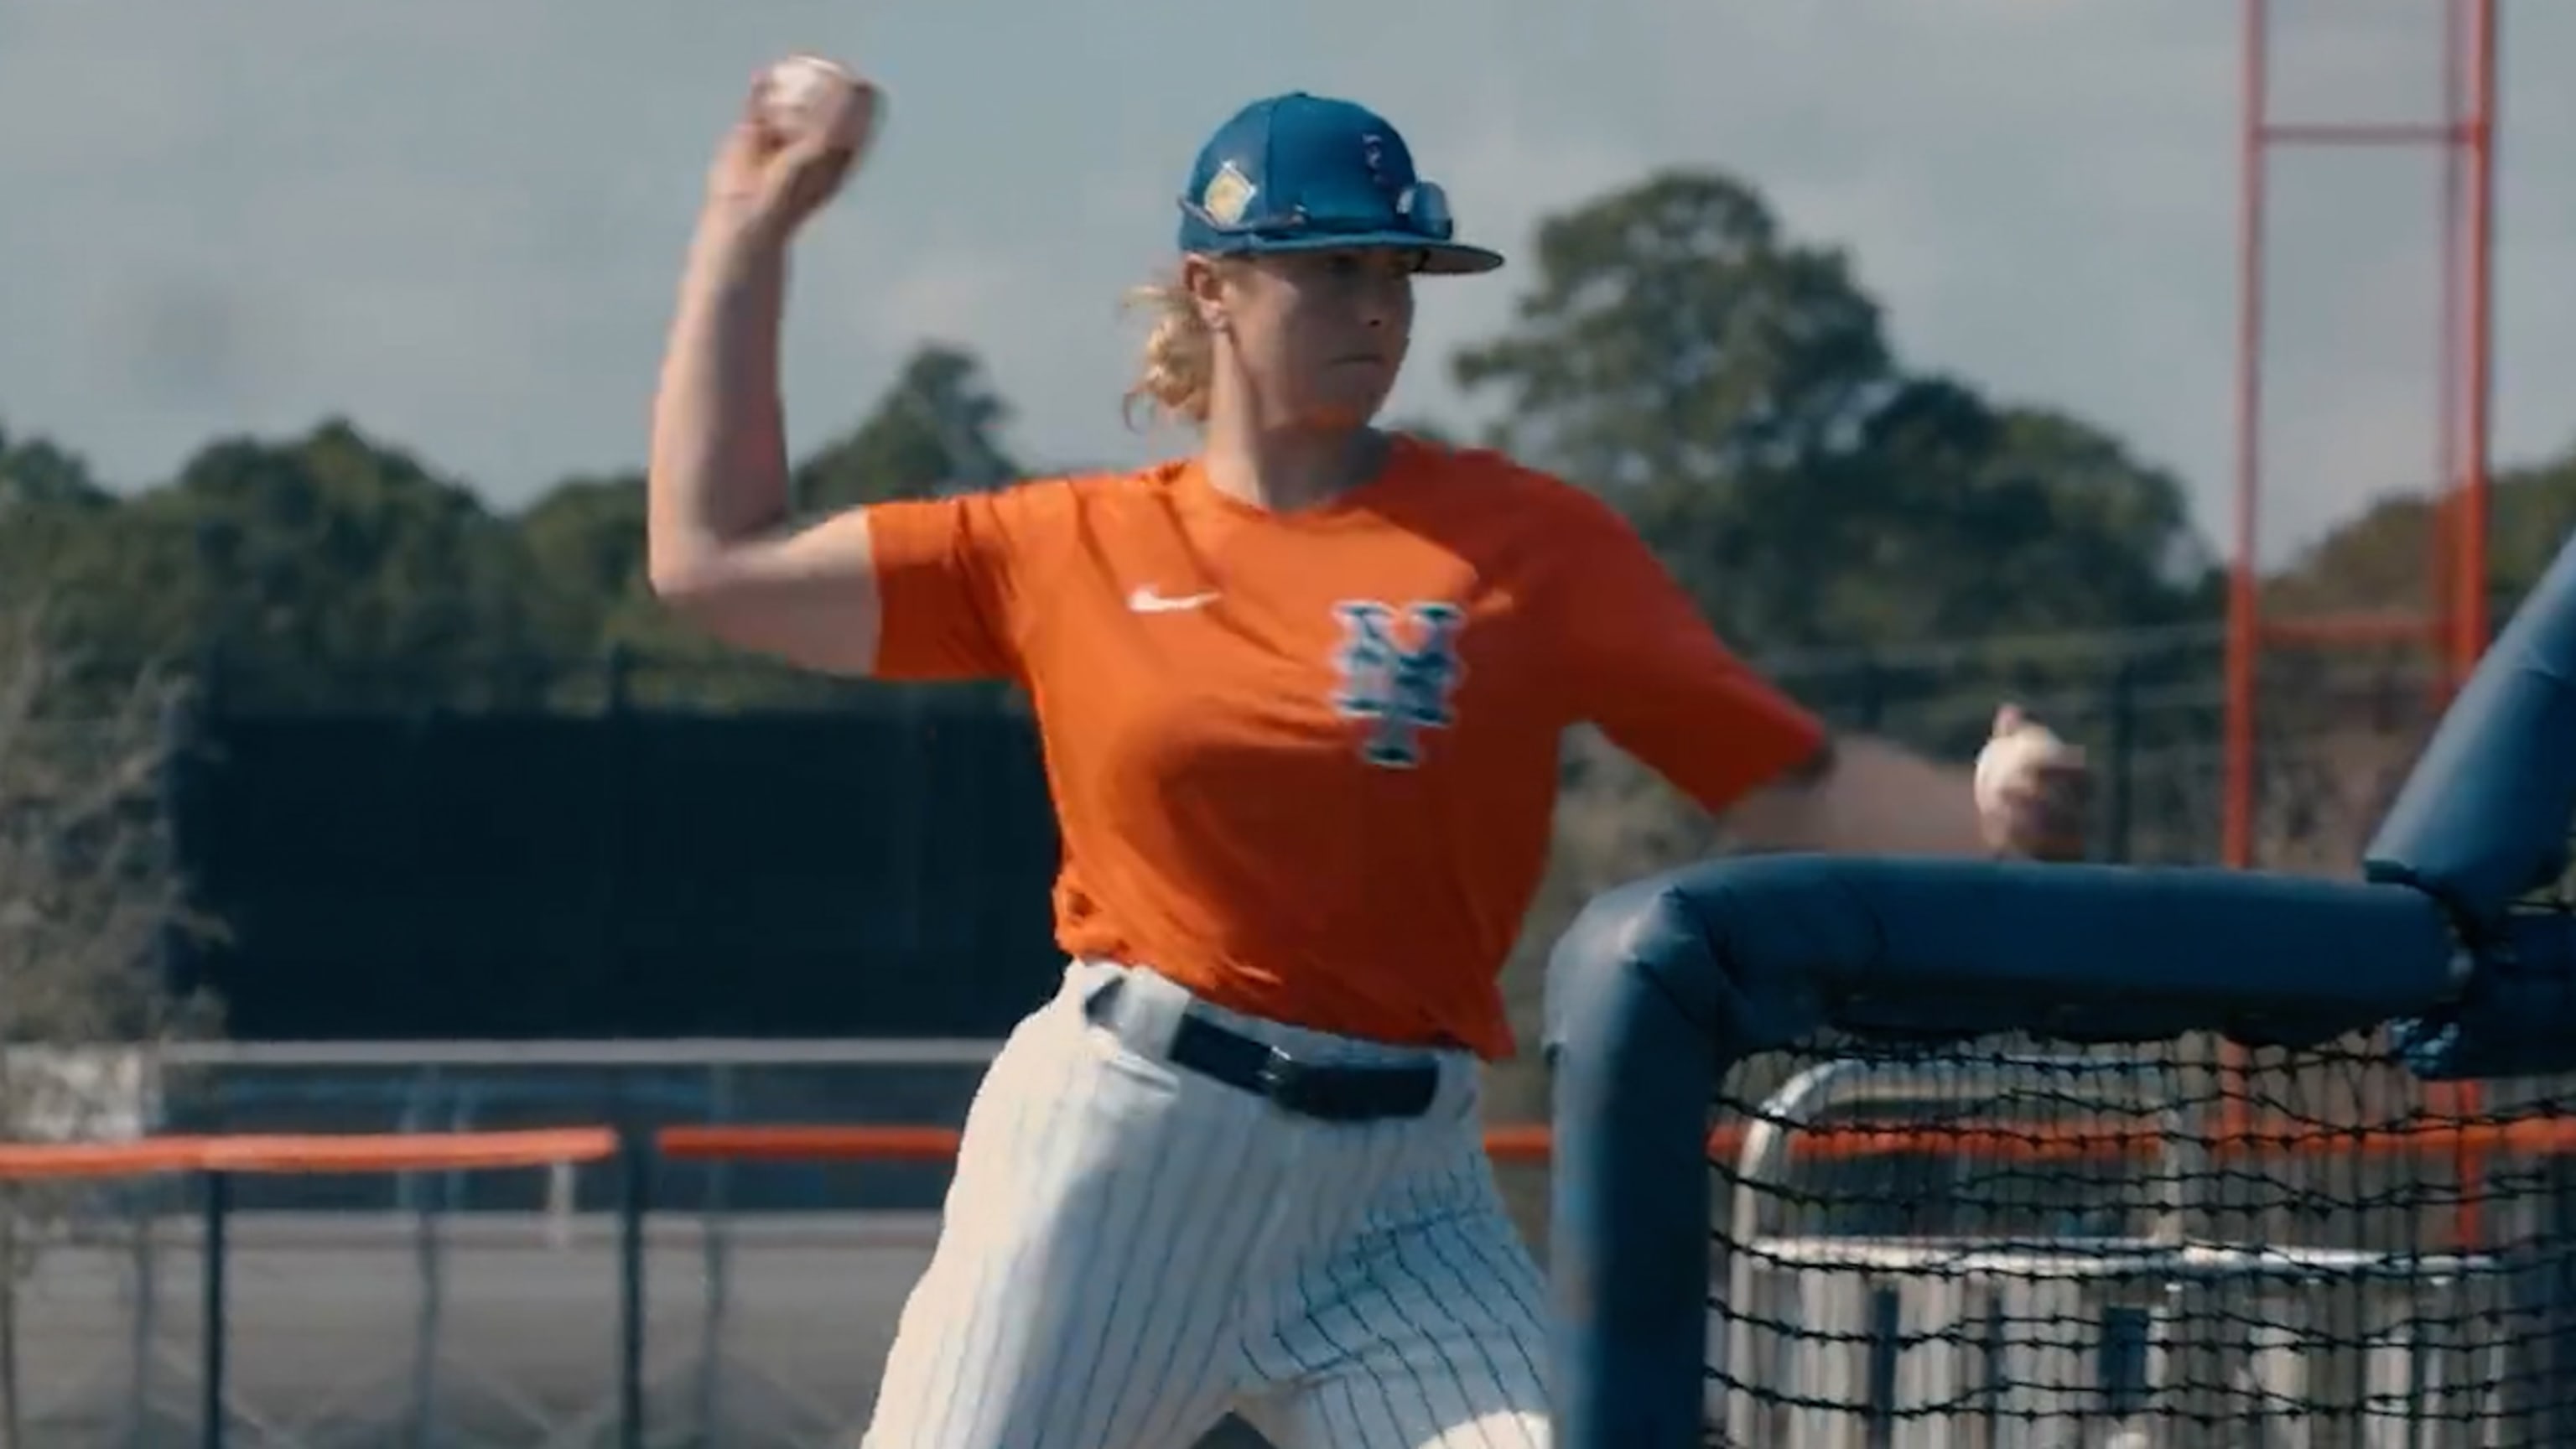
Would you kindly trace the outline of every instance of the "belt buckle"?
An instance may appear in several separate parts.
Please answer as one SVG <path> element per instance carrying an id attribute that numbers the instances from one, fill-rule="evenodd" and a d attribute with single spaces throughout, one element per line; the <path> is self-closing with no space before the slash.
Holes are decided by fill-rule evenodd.
<path id="1" fill-rule="evenodd" d="M 1255 1080 L 1262 1094 L 1274 1100 L 1282 1100 L 1299 1080 L 1298 1063 L 1277 1046 L 1266 1046 L 1262 1059 L 1254 1073 Z"/>

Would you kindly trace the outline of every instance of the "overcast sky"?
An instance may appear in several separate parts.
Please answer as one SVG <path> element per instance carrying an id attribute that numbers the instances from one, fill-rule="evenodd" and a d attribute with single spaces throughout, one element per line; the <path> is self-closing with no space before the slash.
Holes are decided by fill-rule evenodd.
<path id="1" fill-rule="evenodd" d="M 217 432 L 287 433 L 339 412 L 514 506 L 563 474 L 639 462 L 652 374 L 706 154 L 760 60 L 799 47 L 850 57 L 889 88 L 891 123 L 873 165 L 803 243 L 791 301 L 789 411 L 798 447 L 849 424 L 920 338 L 969 344 L 1020 410 L 1012 442 L 1031 458 L 1137 462 L 1180 445 L 1127 433 L 1116 406 L 1136 336 L 1115 302 L 1169 247 L 1175 193 L 1197 143 L 1236 104 L 1281 88 L 1353 95 L 1390 114 L 1477 238 L 1519 252 L 1536 218 L 1671 164 L 1719 165 L 1753 180 L 1801 236 L 1850 247 L 1908 362 L 2097 419 L 2185 477 L 2215 534 L 2231 477 L 2238 53 L 2236 0 L 1325 0 L 1214 6 L 1195 0 L 149 0 L 0 0 L 0 423 L 64 440 L 119 483 L 152 482 Z M 2285 543 L 2431 471 L 2436 167 L 2432 153 L 2282 154 L 2278 164 L 2269 532 Z M 2507 0 L 2494 437 L 2507 461 L 2576 444 L 2576 161 L 2560 138 L 2576 134 L 2576 3 Z M 2276 48 L 2282 109 L 2305 119 L 2425 120 L 2439 98 L 2437 0 L 2287 2 Z M 1526 272 L 1426 284 L 1417 363 L 1396 408 L 1465 425 L 1475 419 L 1437 365 L 1454 345 L 1502 326 Z"/>

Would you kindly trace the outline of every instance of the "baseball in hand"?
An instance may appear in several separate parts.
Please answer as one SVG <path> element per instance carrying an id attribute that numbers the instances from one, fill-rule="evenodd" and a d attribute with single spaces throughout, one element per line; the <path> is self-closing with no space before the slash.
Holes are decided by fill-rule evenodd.
<path id="1" fill-rule="evenodd" d="M 1976 760 L 1973 781 L 1974 804 L 1990 842 L 2013 853 L 2055 858 L 2081 852 L 2084 754 L 2041 723 L 2028 719 L 2017 706 L 2006 705 L 1998 712 L 1992 734 Z"/>
<path id="2" fill-rule="evenodd" d="M 818 139 L 829 149 L 863 152 L 872 138 L 881 105 L 880 93 L 844 65 L 820 56 L 798 54 L 778 61 L 765 71 L 757 100 L 758 116 L 771 133 L 789 144 Z"/>

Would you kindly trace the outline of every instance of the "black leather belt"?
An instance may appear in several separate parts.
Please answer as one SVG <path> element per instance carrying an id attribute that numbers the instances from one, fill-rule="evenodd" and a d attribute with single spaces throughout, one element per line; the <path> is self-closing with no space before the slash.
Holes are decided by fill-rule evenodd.
<path id="1" fill-rule="evenodd" d="M 1331 1122 L 1357 1122 L 1420 1117 L 1432 1107 L 1440 1084 L 1437 1065 L 1355 1066 L 1302 1063 L 1271 1045 L 1184 1011 L 1168 1045 L 1159 1054 L 1172 1064 L 1268 1100 L 1287 1112 Z M 1095 1024 L 1118 1031 L 1116 1007 L 1123 983 L 1114 979 L 1092 993 L 1084 1005 L 1087 1018 Z"/>

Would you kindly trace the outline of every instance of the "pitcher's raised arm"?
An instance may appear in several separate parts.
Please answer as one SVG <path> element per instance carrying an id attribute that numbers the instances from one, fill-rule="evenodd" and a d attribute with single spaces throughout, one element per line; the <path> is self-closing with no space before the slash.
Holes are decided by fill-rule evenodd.
<path id="1" fill-rule="evenodd" d="M 655 594 L 684 619 L 726 643 L 818 670 L 865 675 L 875 671 L 883 613 L 869 516 L 856 510 L 799 527 L 790 524 L 790 492 L 779 381 L 779 340 L 790 242 L 800 226 L 836 193 L 867 146 L 879 104 L 874 88 L 839 69 L 806 65 L 789 108 L 769 75 L 760 79 L 718 150 L 678 299 L 654 402 L 649 470 L 648 567 Z"/>

